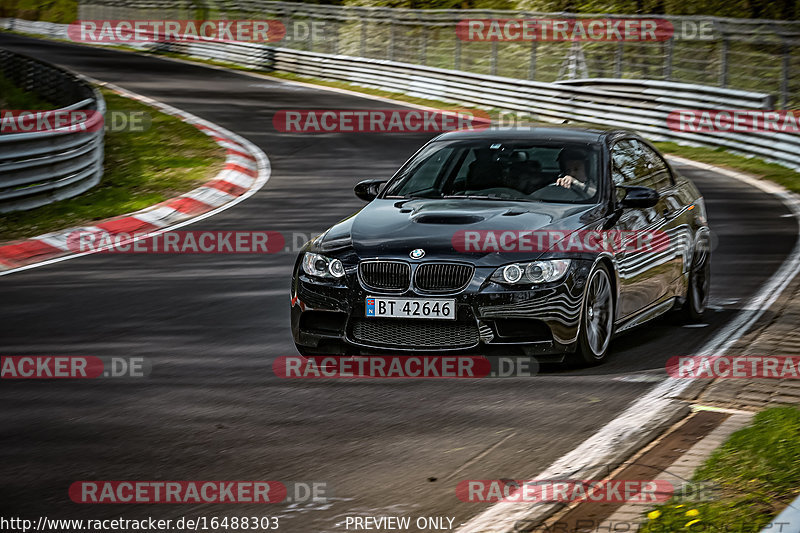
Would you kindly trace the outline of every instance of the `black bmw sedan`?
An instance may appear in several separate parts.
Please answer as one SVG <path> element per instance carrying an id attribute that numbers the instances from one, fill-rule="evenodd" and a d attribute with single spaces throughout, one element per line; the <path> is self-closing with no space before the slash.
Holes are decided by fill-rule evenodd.
<path id="1" fill-rule="evenodd" d="M 710 282 L 710 234 L 703 200 L 695 186 L 675 171 L 650 143 L 629 131 L 552 127 L 527 129 L 449 132 L 425 144 L 390 180 L 367 180 L 356 185 L 355 194 L 369 204 L 306 244 L 295 265 L 291 289 L 291 326 L 298 351 L 305 356 L 391 352 L 491 352 L 498 349 L 559 360 L 567 357 L 583 364 L 595 364 L 607 357 L 612 336 L 677 308 L 690 320 L 699 320 L 707 304 Z"/>

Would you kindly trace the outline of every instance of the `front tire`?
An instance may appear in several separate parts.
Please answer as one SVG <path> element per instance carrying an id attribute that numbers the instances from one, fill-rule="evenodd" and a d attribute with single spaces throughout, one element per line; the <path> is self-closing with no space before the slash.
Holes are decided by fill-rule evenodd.
<path id="1" fill-rule="evenodd" d="M 583 366 L 599 364 L 605 359 L 608 353 L 613 330 L 615 303 L 610 274 L 607 267 L 601 263 L 592 272 L 589 277 L 582 307 L 581 319 L 579 327 L 578 345 L 574 358 L 576 363 Z"/>

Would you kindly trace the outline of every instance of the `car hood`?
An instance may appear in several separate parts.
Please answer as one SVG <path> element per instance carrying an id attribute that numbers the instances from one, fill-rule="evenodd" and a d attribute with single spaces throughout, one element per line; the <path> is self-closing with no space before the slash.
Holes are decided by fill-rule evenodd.
<path id="1" fill-rule="evenodd" d="M 425 259 L 469 260 L 476 263 L 495 264 L 515 260 L 516 253 L 477 252 L 467 253 L 454 249 L 453 238 L 457 232 L 467 230 L 487 231 L 520 230 L 555 230 L 568 231 L 586 228 L 595 217 L 589 215 L 598 210 L 596 205 L 577 205 L 552 203 L 459 199 L 424 199 L 400 200 L 378 199 L 365 206 L 362 210 L 332 227 L 315 241 L 314 247 L 321 251 L 335 252 L 347 249 L 360 259 L 381 258 L 408 259 L 410 251 L 421 247 L 425 252 Z"/>

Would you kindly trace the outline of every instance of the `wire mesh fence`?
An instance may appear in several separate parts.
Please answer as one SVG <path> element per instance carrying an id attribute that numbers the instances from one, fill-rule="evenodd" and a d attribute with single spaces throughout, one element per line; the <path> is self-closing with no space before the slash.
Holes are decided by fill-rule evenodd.
<path id="1" fill-rule="evenodd" d="M 672 81 L 773 92 L 778 106 L 787 109 L 800 107 L 800 21 L 781 21 L 652 15 L 595 15 L 494 10 L 425 10 L 323 5 L 263 0 L 82 0 L 79 10 L 80 19 L 279 19 L 287 26 L 286 38 L 271 45 L 314 52 L 390 60 L 463 71 L 547 82 L 585 77 L 607 77 Z M 457 23 L 471 19 L 598 19 L 649 19 L 668 20 L 674 30 L 669 39 L 657 42 L 559 42 L 538 40 L 481 42 L 461 39 L 456 31 Z"/>
<path id="2" fill-rule="evenodd" d="M 573 121 L 634 130 L 654 140 L 664 140 L 723 148 L 745 155 L 758 157 L 797 169 L 800 138 L 791 129 L 777 128 L 781 116 L 795 118 L 794 112 L 775 112 L 775 95 L 761 91 L 752 91 L 660 80 L 613 78 L 590 78 L 561 80 L 555 83 L 507 77 L 407 63 L 270 46 L 257 42 L 199 42 L 195 39 L 165 41 L 159 38 L 140 43 L 141 49 L 226 62 L 258 70 L 277 71 L 333 81 L 350 83 L 383 91 L 396 92 L 431 100 L 500 111 L 502 117 L 521 113 L 524 120 L 551 122 Z M 18 19 L 0 19 L 0 27 L 35 34 L 42 34 L 63 39 L 69 37 L 69 26 Z M 762 126 L 741 130 L 728 127 L 745 115 Z M 576 61 L 558 69 L 562 73 L 581 73 L 585 68 Z M 714 123 L 714 116 L 721 121 L 717 129 L 706 124 L 699 128 L 693 120 L 707 116 Z"/>

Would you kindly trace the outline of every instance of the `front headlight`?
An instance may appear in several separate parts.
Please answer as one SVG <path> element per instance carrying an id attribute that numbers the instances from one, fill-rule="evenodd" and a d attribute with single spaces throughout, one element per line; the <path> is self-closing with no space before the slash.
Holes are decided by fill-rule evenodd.
<path id="1" fill-rule="evenodd" d="M 346 274 L 342 262 L 338 259 L 333 259 L 319 254 L 307 252 L 303 258 L 302 264 L 304 272 L 311 276 L 330 279 L 337 279 L 342 277 Z"/>
<path id="2" fill-rule="evenodd" d="M 565 275 L 572 261 L 567 259 L 553 260 L 538 261 L 527 263 L 515 263 L 500 268 L 492 275 L 491 280 L 496 282 L 510 284 L 536 284 L 557 281 Z"/>

